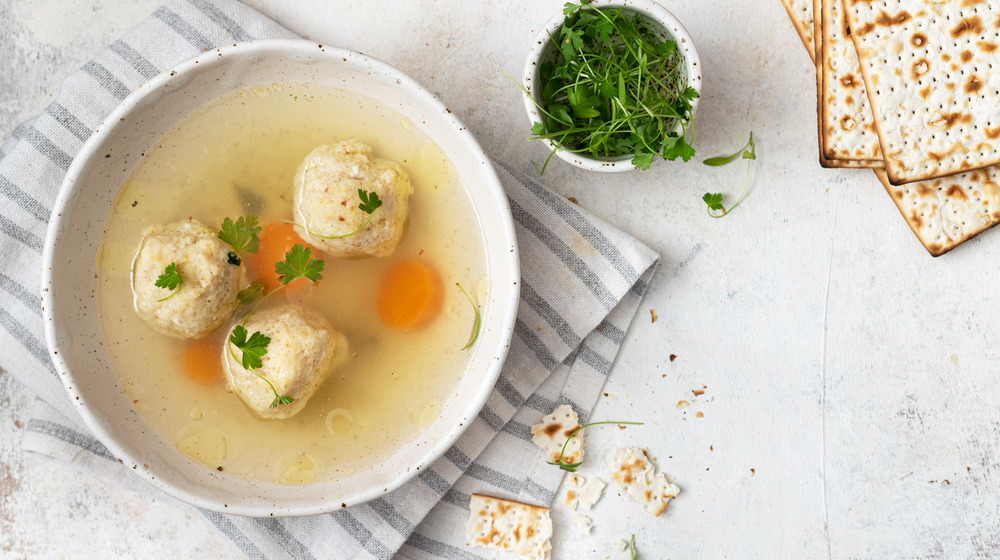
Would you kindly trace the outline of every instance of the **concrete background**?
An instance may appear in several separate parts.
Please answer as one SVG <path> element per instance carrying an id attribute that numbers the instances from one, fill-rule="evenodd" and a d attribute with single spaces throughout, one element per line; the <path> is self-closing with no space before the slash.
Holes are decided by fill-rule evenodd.
<path id="1" fill-rule="evenodd" d="M 870 170 L 822 170 L 817 163 L 814 68 L 778 0 L 661 0 L 684 22 L 699 48 L 706 79 L 695 130 L 698 162 L 656 164 L 651 171 L 612 176 L 590 174 L 555 161 L 541 181 L 657 249 L 663 264 L 631 329 L 593 419 L 645 420 L 643 428 L 590 430 L 584 475 L 606 475 L 603 458 L 618 445 L 646 445 L 683 491 L 658 519 L 609 490 L 593 512 L 594 532 L 582 537 L 569 526 L 566 509 L 553 507 L 556 529 L 554 558 L 628 558 L 611 552 L 610 543 L 634 533 L 642 558 L 1000 558 L 1000 385 L 996 381 L 1000 233 L 990 232 L 935 260 L 921 247 Z M 442 99 L 474 132 L 487 151 L 527 173 L 547 155 L 543 145 L 524 141 L 529 132 L 518 89 L 498 71 L 517 76 L 535 30 L 560 9 L 564 0 L 399 2 L 250 0 L 249 4 L 305 37 L 375 55 L 408 73 Z M 166 498 L 148 499 L 25 453 L 19 443 L 32 399 L 5 373 L 0 373 L 0 558 L 241 558 L 241 554 L 200 518 Z M 53 100 L 61 80 L 157 7 L 158 0 L 0 0 L 0 137 Z M 707 191 L 738 195 L 745 167 L 707 168 L 699 159 L 736 150 L 752 130 L 758 146 L 748 196 L 738 209 L 720 221 L 707 217 L 701 195 Z"/>

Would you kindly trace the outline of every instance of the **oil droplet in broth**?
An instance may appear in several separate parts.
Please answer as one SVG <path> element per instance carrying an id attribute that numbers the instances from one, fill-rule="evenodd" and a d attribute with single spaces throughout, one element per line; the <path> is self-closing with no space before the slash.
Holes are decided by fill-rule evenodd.
<path id="1" fill-rule="evenodd" d="M 429 427 L 437 418 L 440 412 L 440 407 L 437 402 L 431 401 L 425 401 L 422 405 L 411 411 L 411 420 L 417 429 L 422 431 Z"/>
<path id="2" fill-rule="evenodd" d="M 454 187 L 456 179 L 453 166 L 447 164 L 449 160 L 435 142 L 423 141 L 404 158 L 404 165 L 409 173 L 414 187 L 413 196 L 418 199 L 422 197 L 436 197 L 450 190 Z"/>
<path id="3" fill-rule="evenodd" d="M 345 409 L 339 408 L 331 411 L 327 414 L 326 422 L 326 426 L 329 432 L 335 435 L 343 435 L 349 432 L 353 425 L 353 416 Z"/>
<path id="4" fill-rule="evenodd" d="M 308 453 L 291 451 L 285 454 L 278 460 L 278 480 L 280 484 L 287 485 L 303 485 L 312 483 L 317 479 L 319 470 L 315 459 Z"/>
<path id="5" fill-rule="evenodd" d="M 176 447 L 180 452 L 192 460 L 210 468 L 214 468 L 221 465 L 227 456 L 227 444 L 225 436 L 215 425 L 204 421 L 197 421 L 186 425 L 180 430 Z"/>

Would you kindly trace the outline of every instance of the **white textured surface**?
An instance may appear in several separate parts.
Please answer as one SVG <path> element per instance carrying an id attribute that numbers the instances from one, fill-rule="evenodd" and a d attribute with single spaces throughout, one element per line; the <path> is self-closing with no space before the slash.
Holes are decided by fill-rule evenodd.
<path id="1" fill-rule="evenodd" d="M 704 67 L 705 89 L 696 126 L 699 157 L 732 152 L 753 129 L 758 151 L 747 200 L 731 215 L 718 221 L 705 216 L 701 195 L 707 190 L 737 194 L 744 174 L 741 163 L 715 170 L 697 163 L 656 165 L 650 172 L 612 176 L 589 174 L 556 161 L 542 182 L 647 242 L 664 256 L 643 307 L 657 310 L 654 324 L 647 312 L 637 316 L 593 419 L 643 420 L 645 427 L 588 429 L 584 476 L 603 476 L 607 456 L 615 447 L 645 446 L 683 490 L 657 519 L 609 489 L 592 512 L 594 533 L 581 537 L 570 525 L 571 512 L 554 505 L 554 558 L 604 558 L 615 540 L 634 534 L 643 558 L 983 558 L 1000 555 L 1000 441 L 1000 387 L 994 373 L 1000 339 L 997 320 L 1000 234 L 989 232 L 937 260 L 926 254 L 870 171 L 821 170 L 816 162 L 814 70 L 779 1 L 663 0 L 695 37 Z M 490 153 L 526 172 L 546 155 L 541 144 L 523 142 L 529 131 L 518 91 L 497 69 L 516 76 L 531 37 L 564 0 L 417 3 L 253 0 L 250 4 L 310 38 L 366 52 L 396 65 L 432 90 L 464 120 Z M 198 517 L 166 498 L 151 500 L 23 454 L 17 422 L 26 420 L 31 399 L 0 373 L 0 558 L 239 558 L 239 552 Z M 120 4 L 104 0 L 0 0 L 0 136 L 54 98 L 60 80 L 157 7 L 154 0 Z M 383 11 L 379 24 L 353 24 Z"/>

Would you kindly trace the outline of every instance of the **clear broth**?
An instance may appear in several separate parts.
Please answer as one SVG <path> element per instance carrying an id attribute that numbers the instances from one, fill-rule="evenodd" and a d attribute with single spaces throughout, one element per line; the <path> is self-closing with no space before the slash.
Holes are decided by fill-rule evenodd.
<path id="1" fill-rule="evenodd" d="M 137 411 L 158 434 L 196 462 L 234 476 L 288 484 L 303 484 L 346 477 L 383 461 L 433 423 L 468 362 L 468 352 L 462 352 L 473 321 L 473 309 L 454 283 L 458 282 L 485 301 L 485 246 L 470 199 L 458 185 L 453 165 L 438 147 L 405 118 L 367 97 L 321 86 L 288 83 L 254 86 L 211 103 L 169 130 L 142 158 L 129 180 L 123 185 L 107 221 L 104 240 L 98 255 L 99 283 L 98 295 L 104 348 L 124 391 Z M 286 420 L 262 420 L 247 409 L 222 381 L 207 387 L 190 380 L 182 371 L 181 353 L 189 343 L 154 332 L 134 311 L 130 282 L 130 266 L 146 225 L 175 222 L 192 217 L 215 229 L 224 218 L 257 213 L 262 224 L 291 217 L 293 175 L 304 157 L 316 146 L 354 137 L 373 147 L 376 157 L 396 161 L 407 171 L 414 186 L 408 231 L 391 257 L 347 260 L 321 255 L 327 263 L 323 278 L 300 302 L 321 312 L 349 340 L 349 352 L 299 414 Z M 412 256 L 427 260 L 440 271 L 445 292 L 443 311 L 431 325 L 411 333 L 383 327 L 375 312 L 375 290 L 384 271 L 395 262 Z M 289 303 L 282 291 L 270 297 L 264 305 Z M 211 335 L 221 343 L 230 327 L 228 322 Z"/>

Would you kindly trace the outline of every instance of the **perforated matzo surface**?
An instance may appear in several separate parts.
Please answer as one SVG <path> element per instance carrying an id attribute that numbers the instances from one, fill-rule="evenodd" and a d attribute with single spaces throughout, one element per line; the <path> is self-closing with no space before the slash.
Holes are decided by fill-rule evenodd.
<path id="1" fill-rule="evenodd" d="M 896 186 L 889 182 L 884 170 L 875 170 L 876 174 L 917 237 L 932 255 L 938 256 L 1000 222 L 1000 193 L 997 188 L 1000 177 L 1000 168 L 991 167 L 943 178 L 914 182 Z"/>
<path id="2" fill-rule="evenodd" d="M 889 179 L 894 184 L 945 176 L 1000 163 L 1000 29 L 1000 5 L 982 0 L 843 0 L 877 124 Z"/>
<path id="3" fill-rule="evenodd" d="M 781 0 L 792 23 L 799 35 L 811 59 L 815 62 L 815 43 L 813 35 L 813 29 L 814 25 L 812 0 Z"/>
<path id="4" fill-rule="evenodd" d="M 822 10 L 820 20 L 821 33 L 819 42 L 822 74 L 820 96 L 821 134 L 823 138 L 823 157 L 827 160 L 852 160 L 869 161 L 869 166 L 883 166 L 878 137 L 858 65 L 856 52 L 845 28 L 844 13 L 840 0 L 821 0 Z"/>

